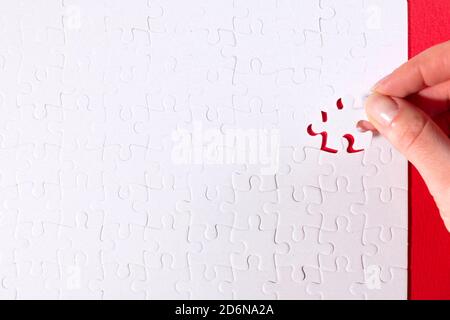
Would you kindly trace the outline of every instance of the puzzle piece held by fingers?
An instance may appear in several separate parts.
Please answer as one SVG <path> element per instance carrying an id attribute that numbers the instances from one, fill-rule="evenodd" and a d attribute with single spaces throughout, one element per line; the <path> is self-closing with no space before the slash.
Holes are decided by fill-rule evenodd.
<path id="1" fill-rule="evenodd" d="M 323 151 L 331 153 L 345 152 L 350 153 L 356 153 L 361 152 L 370 146 L 371 132 L 362 133 L 357 128 L 358 122 L 366 118 L 364 109 L 360 107 L 358 108 L 354 107 L 354 100 L 350 97 L 337 99 L 336 108 L 332 109 L 329 108 L 325 111 L 321 111 L 321 123 L 310 124 L 307 128 L 308 135 L 321 137 L 321 143 L 320 147 Z"/>

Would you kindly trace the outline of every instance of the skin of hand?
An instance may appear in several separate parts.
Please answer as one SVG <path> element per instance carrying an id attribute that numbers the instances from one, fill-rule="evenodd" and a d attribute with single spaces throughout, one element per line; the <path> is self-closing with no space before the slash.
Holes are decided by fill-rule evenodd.
<path id="1" fill-rule="evenodd" d="M 450 232 L 450 141 L 449 137 L 450 129 L 450 40 L 425 51 L 400 67 L 376 84 L 372 90 L 371 96 L 367 99 L 365 107 L 369 122 L 364 121 L 358 126 L 363 130 L 377 131 L 386 138 L 417 168 L 428 187 L 439 209 L 442 218 L 448 231 Z M 434 109 L 422 108 L 432 101 Z"/>

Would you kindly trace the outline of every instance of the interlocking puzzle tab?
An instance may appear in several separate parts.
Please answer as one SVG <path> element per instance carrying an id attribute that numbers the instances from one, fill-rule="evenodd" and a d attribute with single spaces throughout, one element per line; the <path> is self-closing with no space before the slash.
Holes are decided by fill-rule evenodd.
<path id="1" fill-rule="evenodd" d="M 360 98 L 376 80 L 402 63 L 407 57 L 407 0 L 132 0 L 25 0 L 0 2 L 0 298 L 122 299 L 189 298 L 257 299 L 378 298 L 406 298 L 407 208 L 406 162 L 385 140 L 355 131 L 357 121 L 365 117 Z"/>

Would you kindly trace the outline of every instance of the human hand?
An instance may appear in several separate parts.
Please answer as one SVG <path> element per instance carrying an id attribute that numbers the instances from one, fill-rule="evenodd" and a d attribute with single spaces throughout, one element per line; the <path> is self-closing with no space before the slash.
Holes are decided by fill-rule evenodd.
<path id="1" fill-rule="evenodd" d="M 446 228 L 450 233 L 450 142 L 449 138 L 450 128 L 450 41 L 429 49 L 407 62 L 374 86 L 372 95 L 367 99 L 365 108 L 370 122 L 363 122 L 359 127 L 364 130 L 375 130 L 385 137 L 417 168 L 428 187 L 439 209 Z M 424 108 L 431 100 L 436 107 L 430 110 Z"/>

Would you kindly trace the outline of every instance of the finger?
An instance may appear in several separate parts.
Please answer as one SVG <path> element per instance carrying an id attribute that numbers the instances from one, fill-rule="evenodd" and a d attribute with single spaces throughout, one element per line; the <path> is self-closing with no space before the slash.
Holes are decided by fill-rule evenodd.
<path id="1" fill-rule="evenodd" d="M 410 101 L 417 106 L 421 107 L 426 113 L 432 117 L 450 110 L 450 80 L 442 83 L 435 86 L 429 87 L 407 98 Z"/>
<path id="2" fill-rule="evenodd" d="M 406 63 L 375 85 L 374 91 L 385 95 L 403 98 L 420 91 L 427 87 L 436 85 L 443 82 L 450 80 L 450 41 L 444 43 L 431 48 L 418 55 Z"/>
<path id="3" fill-rule="evenodd" d="M 433 117 L 433 121 L 437 124 L 444 133 L 445 135 L 449 136 L 450 134 L 450 112 L 446 112 L 437 115 Z M 357 128 L 362 132 L 372 131 L 373 132 L 377 132 L 377 130 L 375 126 L 371 123 L 370 122 L 365 120 L 362 120 L 357 123 Z"/>
<path id="4" fill-rule="evenodd" d="M 442 217 L 446 223 L 447 228 L 450 232 L 450 143 L 448 138 L 436 124 L 421 110 L 406 100 L 398 98 L 393 98 L 378 94 L 374 94 L 366 101 L 366 111 L 370 121 L 382 135 L 386 137 L 420 172 L 440 209 Z"/>
<path id="5" fill-rule="evenodd" d="M 450 135 L 450 111 L 448 111 L 435 115 L 431 116 L 433 120 L 447 136 Z M 360 120 L 357 124 L 357 129 L 362 132 L 372 131 L 373 132 L 378 132 L 376 127 L 370 122 L 365 120 Z"/>

